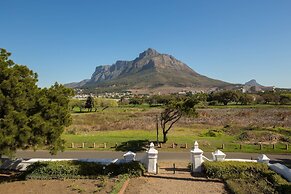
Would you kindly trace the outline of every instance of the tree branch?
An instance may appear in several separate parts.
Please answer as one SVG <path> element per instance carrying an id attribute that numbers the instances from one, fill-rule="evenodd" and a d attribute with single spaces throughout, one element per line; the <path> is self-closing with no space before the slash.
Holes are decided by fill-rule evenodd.
<path id="1" fill-rule="evenodd" d="M 180 115 L 176 117 L 176 118 L 170 125 L 166 131 L 166 133 L 170 130 L 173 125 L 181 118 L 182 114 L 180 114 Z"/>

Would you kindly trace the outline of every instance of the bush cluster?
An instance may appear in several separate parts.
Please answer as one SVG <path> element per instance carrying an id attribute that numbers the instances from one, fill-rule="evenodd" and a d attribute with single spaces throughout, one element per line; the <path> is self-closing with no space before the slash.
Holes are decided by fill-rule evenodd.
<path id="1" fill-rule="evenodd" d="M 203 165 L 204 170 L 207 176 L 215 178 L 220 178 L 224 180 L 227 184 L 230 190 L 234 193 L 250 193 L 248 192 L 255 193 L 291 193 L 291 184 L 290 184 L 278 174 L 268 168 L 266 164 L 259 163 L 241 162 L 204 162 Z"/>
<path id="2" fill-rule="evenodd" d="M 141 176 L 145 170 L 144 166 L 140 163 L 135 161 L 134 162 L 119 164 L 114 164 L 104 165 L 97 163 L 92 162 L 70 161 L 59 161 L 57 162 L 38 162 L 31 165 L 28 169 L 25 175 L 26 179 L 55 179 L 78 178 L 95 178 L 101 175 L 112 176 L 116 176 L 122 174 L 127 174 L 131 176 Z"/>

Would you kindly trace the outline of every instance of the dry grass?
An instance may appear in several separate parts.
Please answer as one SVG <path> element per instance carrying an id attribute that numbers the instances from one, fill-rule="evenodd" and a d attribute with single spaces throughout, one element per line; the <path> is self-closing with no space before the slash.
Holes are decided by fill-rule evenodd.
<path id="1" fill-rule="evenodd" d="M 215 149 L 224 144 L 226 145 L 225 151 L 235 151 L 239 149 L 239 145 L 243 143 L 243 151 L 259 151 L 258 144 L 265 144 L 264 151 L 275 152 L 289 152 L 285 148 L 286 144 L 291 143 L 291 108 L 275 108 L 219 108 L 197 109 L 199 116 L 196 118 L 183 118 L 175 124 L 168 135 L 169 145 L 164 145 L 163 149 L 173 146 L 169 144 L 175 143 L 180 144 L 176 147 L 183 147 L 185 144 L 192 145 L 194 139 L 199 140 L 200 144 L 206 149 Z M 87 142 L 88 146 L 95 142 L 96 146 L 105 142 L 108 144 L 108 149 L 112 147 L 117 143 L 120 144 L 132 141 L 151 141 L 156 140 L 156 116 L 163 110 L 160 108 L 138 107 L 119 107 L 117 108 L 109 108 L 105 110 L 92 113 L 73 114 L 73 124 L 67 130 L 63 137 L 67 140 L 69 147 L 71 142 L 77 143 Z M 162 139 L 161 127 L 159 133 L 159 139 Z M 272 149 L 272 144 L 276 144 L 276 149 Z"/>
<path id="2" fill-rule="evenodd" d="M 105 110 L 92 113 L 73 114 L 73 123 L 68 129 L 69 131 L 77 133 L 88 132 L 100 131 L 115 130 L 122 130 L 131 129 L 138 130 L 136 129 L 150 130 L 155 129 L 155 119 L 157 114 L 158 116 L 161 110 L 156 108 L 147 109 L 143 108 L 110 108 Z"/>
<path id="3" fill-rule="evenodd" d="M 198 110 L 199 116 L 194 119 L 182 118 L 179 124 L 182 125 L 200 124 L 210 126 L 223 126 L 230 125 L 228 126 L 246 127 L 250 126 L 255 127 L 253 126 L 260 127 L 284 127 L 291 128 L 291 110 L 288 108 L 267 108 L 269 109 L 261 108 L 229 108 L 227 109 L 202 109 Z"/>
<path id="4" fill-rule="evenodd" d="M 176 127 L 181 128 L 208 128 L 229 126 L 233 126 L 242 128 L 249 127 L 262 127 L 267 128 L 282 127 L 291 128 L 291 111 L 287 108 L 243 108 L 229 108 L 227 109 L 198 109 L 199 118 L 183 118 L 177 123 Z M 73 124 L 67 129 L 71 133 L 76 133 L 113 130 L 155 130 L 156 126 L 156 117 L 162 110 L 158 108 L 110 108 L 105 110 L 92 113 L 73 114 Z"/>

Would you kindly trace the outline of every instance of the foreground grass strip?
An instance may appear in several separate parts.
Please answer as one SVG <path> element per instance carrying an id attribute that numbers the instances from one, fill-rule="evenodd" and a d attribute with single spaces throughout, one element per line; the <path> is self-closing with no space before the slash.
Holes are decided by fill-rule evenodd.
<path id="1" fill-rule="evenodd" d="M 228 187 L 233 193 L 244 194 L 252 193 L 256 194 L 263 193 L 282 193 L 284 194 L 291 193 L 291 184 L 289 183 L 279 175 L 268 168 L 267 164 L 258 163 L 236 162 L 204 162 L 203 164 L 206 175 L 213 178 L 218 178 L 223 179 L 226 183 Z"/>

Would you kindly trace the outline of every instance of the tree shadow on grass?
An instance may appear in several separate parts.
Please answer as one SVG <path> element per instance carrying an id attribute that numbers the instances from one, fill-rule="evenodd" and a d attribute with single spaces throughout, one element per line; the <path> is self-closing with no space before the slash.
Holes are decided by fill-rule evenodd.
<path id="1" fill-rule="evenodd" d="M 129 141 L 123 142 L 114 149 L 117 151 L 121 151 L 125 152 L 127 151 L 138 152 L 147 150 L 149 144 L 149 140 L 131 140 Z"/>

